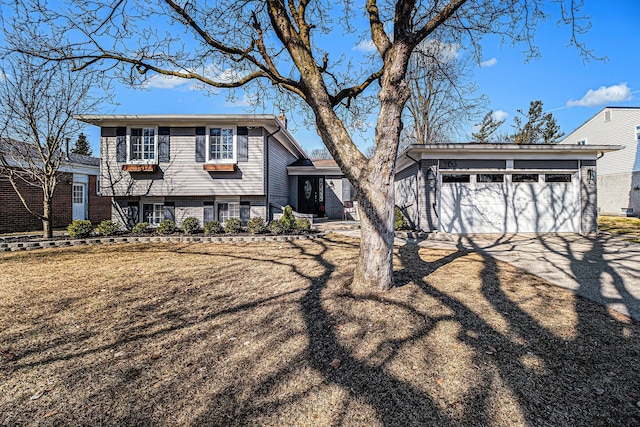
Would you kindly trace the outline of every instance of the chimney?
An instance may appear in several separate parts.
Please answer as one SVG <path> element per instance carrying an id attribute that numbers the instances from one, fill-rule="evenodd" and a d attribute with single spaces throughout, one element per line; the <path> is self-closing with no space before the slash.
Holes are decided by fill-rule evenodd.
<path id="1" fill-rule="evenodd" d="M 286 117 L 284 113 L 284 110 L 280 110 L 280 114 L 279 114 L 278 118 L 281 122 L 283 125 L 286 130 L 287 128 L 287 121 Z"/>

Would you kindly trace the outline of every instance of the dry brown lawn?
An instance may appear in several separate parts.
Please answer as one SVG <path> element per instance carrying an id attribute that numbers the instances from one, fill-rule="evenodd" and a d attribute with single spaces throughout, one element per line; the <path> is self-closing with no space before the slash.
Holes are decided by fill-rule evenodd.
<path id="1" fill-rule="evenodd" d="M 598 216 L 598 227 L 600 231 L 608 232 L 614 234 L 623 234 L 640 238 L 640 218 L 630 217 L 606 216 Z"/>
<path id="2" fill-rule="evenodd" d="M 587 426 L 640 425 L 640 324 L 503 263 L 466 251 L 424 249 L 411 244 L 397 249 L 397 287 L 387 293 L 355 292 L 349 287 L 358 241 L 331 234 L 323 239 L 274 243 L 113 245 L 0 254 L 0 425 L 402 426 Z"/>

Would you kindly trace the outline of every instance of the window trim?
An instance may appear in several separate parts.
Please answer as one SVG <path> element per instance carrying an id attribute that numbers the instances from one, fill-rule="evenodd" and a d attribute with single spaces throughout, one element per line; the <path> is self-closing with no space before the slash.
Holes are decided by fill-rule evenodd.
<path id="1" fill-rule="evenodd" d="M 127 164 L 158 164 L 158 125 L 140 124 L 139 125 L 127 126 L 126 140 L 127 142 Z M 153 154 L 154 159 L 132 159 L 131 156 L 132 152 L 131 145 L 131 133 L 132 129 L 142 129 L 143 133 L 142 137 L 144 138 L 144 129 L 153 129 L 154 133 Z M 142 142 L 142 154 L 144 158 L 144 142 Z"/>
<path id="2" fill-rule="evenodd" d="M 237 217 L 229 215 L 229 219 L 236 218 L 240 219 L 240 202 L 239 198 L 234 200 L 220 200 L 215 202 L 214 209 L 214 216 L 220 224 L 224 224 L 225 222 L 220 215 L 220 205 L 226 204 L 229 205 L 237 205 L 237 210 L 238 214 Z"/>
<path id="3" fill-rule="evenodd" d="M 206 126 L 206 132 L 205 134 L 206 138 L 205 149 L 206 153 L 205 158 L 205 163 L 224 164 L 237 164 L 237 144 L 237 126 L 233 125 L 214 125 L 212 126 Z M 222 135 L 222 131 L 225 129 L 231 130 L 233 134 L 232 137 L 232 159 L 211 159 L 211 129 L 220 129 Z"/>
<path id="4" fill-rule="evenodd" d="M 163 200 L 162 202 L 141 202 L 141 206 L 140 213 L 142 222 L 147 222 L 150 227 L 157 227 L 163 221 L 164 217 L 164 206 L 165 204 Z M 157 222 L 146 221 L 145 214 L 145 208 L 144 210 L 145 205 L 152 205 L 152 217 L 155 221 L 156 207 L 160 207 L 159 208 L 161 215 L 159 221 Z"/>

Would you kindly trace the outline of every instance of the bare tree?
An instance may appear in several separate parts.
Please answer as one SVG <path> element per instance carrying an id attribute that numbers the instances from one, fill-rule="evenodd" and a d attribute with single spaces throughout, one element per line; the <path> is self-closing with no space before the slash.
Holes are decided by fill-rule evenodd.
<path id="1" fill-rule="evenodd" d="M 326 148 L 321 148 L 319 149 L 313 149 L 310 154 L 311 159 L 330 159 L 332 158 L 330 153 L 329 152 Z"/>
<path id="2" fill-rule="evenodd" d="M 361 2 L 318 0 L 179 1 L 175 0 L 86 1 L 70 0 L 67 6 L 48 7 L 40 1 L 16 0 L 5 3 L 22 30 L 8 38 L 15 48 L 58 60 L 71 60 L 77 69 L 101 67 L 135 85 L 156 74 L 196 80 L 210 88 L 251 88 L 266 96 L 267 90 L 276 96 L 278 107 L 297 98 L 306 109 L 327 148 L 355 189 L 360 207 L 362 236 L 359 256 L 354 275 L 353 288 L 386 289 L 392 286 L 392 266 L 394 231 L 394 176 L 404 108 L 411 92 L 406 76 L 413 50 L 424 40 L 431 37 L 469 47 L 480 58 L 480 40 L 484 34 L 493 34 L 515 43 L 523 43 L 532 56 L 539 55 L 533 41 L 536 25 L 548 17 L 542 10 L 550 4 L 542 0 L 437 0 L 419 2 L 412 0 L 381 1 L 371 0 Z M 350 61 L 339 55 L 335 58 L 321 46 L 336 46 L 335 39 L 327 39 L 341 30 L 346 34 L 365 34 L 376 49 L 369 57 Z M 363 115 L 374 112 L 377 117 L 375 128 L 375 154 L 369 160 L 353 142 L 353 131 L 367 123 Z"/>
<path id="3" fill-rule="evenodd" d="M 4 78 L 0 80 L 0 175 L 8 180 L 16 192 L 27 211 L 42 221 L 44 237 L 52 237 L 52 231 L 54 192 L 59 180 L 59 169 L 62 163 L 66 161 L 65 153 L 61 150 L 66 139 L 78 132 L 82 125 L 72 118 L 73 114 L 85 112 L 94 105 L 92 99 L 88 94 L 93 82 L 87 73 L 71 72 L 71 64 L 58 62 L 50 63 L 22 54 L 13 54 L 6 57 L 2 63 L 2 73 Z M 29 202 L 26 193 L 36 188 L 43 193 L 42 204 L 36 206 Z"/>
<path id="4" fill-rule="evenodd" d="M 460 133 L 461 127 L 468 122 L 477 118 L 481 108 L 486 102 L 486 97 L 476 95 L 477 87 L 471 80 L 471 55 L 461 54 L 459 45 L 435 39 L 427 39 L 417 46 L 409 63 L 407 79 L 411 89 L 411 94 L 407 103 L 405 125 L 402 136 L 401 149 L 410 144 L 423 144 L 452 142 Z"/>
<path id="5" fill-rule="evenodd" d="M 482 121 L 479 125 L 480 127 L 477 132 L 472 133 L 472 137 L 474 141 L 482 143 L 486 143 L 490 142 L 490 139 L 501 125 L 504 124 L 505 120 L 498 120 L 494 117 L 494 113 L 491 109 L 484 117 Z"/>
<path id="6" fill-rule="evenodd" d="M 564 134 L 551 113 L 543 113 L 543 102 L 539 100 L 535 101 L 531 101 L 528 113 L 524 113 L 521 109 L 517 110 L 521 117 L 514 117 L 514 123 L 515 133 L 511 136 L 511 140 L 517 144 L 556 144 Z M 524 117 L 527 122 L 522 122 Z"/>

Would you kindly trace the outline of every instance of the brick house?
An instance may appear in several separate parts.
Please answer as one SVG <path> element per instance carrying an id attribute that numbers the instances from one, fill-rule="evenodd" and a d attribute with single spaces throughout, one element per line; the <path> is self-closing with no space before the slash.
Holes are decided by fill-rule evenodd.
<path id="1" fill-rule="evenodd" d="M 88 219 L 93 223 L 98 223 L 103 220 L 111 218 L 111 197 L 101 197 L 99 189 L 99 172 L 100 160 L 94 157 L 74 154 L 69 154 L 68 159 L 62 163 L 59 169 L 59 180 L 54 194 L 53 209 L 53 228 L 64 228 L 75 219 Z M 27 211 L 17 194 L 7 179 L 0 177 L 0 233 L 7 233 L 42 230 L 42 222 Z M 42 211 L 43 196 L 41 189 L 21 184 L 21 190 L 29 205 L 36 211 Z"/>

